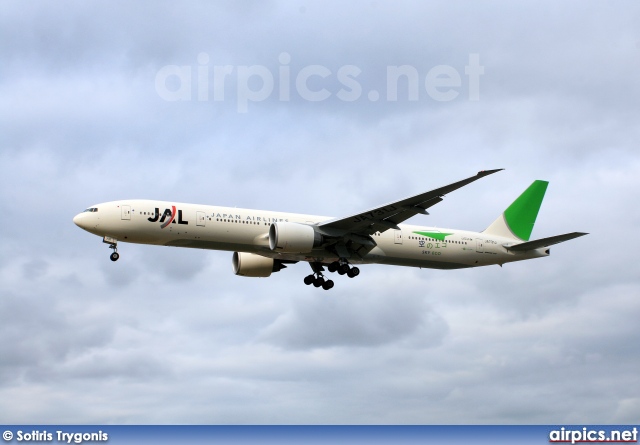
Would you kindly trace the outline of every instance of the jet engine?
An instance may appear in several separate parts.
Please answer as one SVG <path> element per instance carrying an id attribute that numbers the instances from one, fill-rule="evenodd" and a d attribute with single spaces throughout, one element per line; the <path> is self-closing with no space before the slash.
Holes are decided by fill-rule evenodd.
<path id="1" fill-rule="evenodd" d="M 271 225 L 269 231 L 269 246 L 272 251 L 286 253 L 308 253 L 315 247 L 320 246 L 323 242 L 323 236 L 315 231 L 312 226 L 304 224 L 288 222 L 276 222 Z"/>
<path id="2" fill-rule="evenodd" d="M 234 252 L 232 260 L 234 273 L 237 275 L 248 277 L 269 277 L 272 272 L 277 272 L 286 267 L 282 261 L 276 260 L 251 253 L 239 252 Z"/>

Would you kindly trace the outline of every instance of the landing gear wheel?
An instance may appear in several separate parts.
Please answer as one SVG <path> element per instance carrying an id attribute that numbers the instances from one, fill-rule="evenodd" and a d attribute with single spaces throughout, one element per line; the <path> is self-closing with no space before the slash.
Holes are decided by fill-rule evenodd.
<path id="1" fill-rule="evenodd" d="M 350 268 L 350 266 L 346 263 L 342 264 L 341 264 L 338 269 L 338 273 L 341 275 L 345 275 L 344 274 L 349 272 Z"/>
<path id="2" fill-rule="evenodd" d="M 113 251 L 111 255 L 110 256 L 111 261 L 115 262 L 119 259 L 119 255 L 117 252 L 117 240 L 114 240 L 116 239 L 105 236 L 103 239 L 103 243 L 107 243 L 109 244 L 109 248 Z"/>
<path id="3" fill-rule="evenodd" d="M 328 290 L 334 287 L 334 282 L 331 280 L 327 280 L 322 284 L 322 288 L 325 290 Z"/>
<path id="4" fill-rule="evenodd" d="M 327 265 L 328 271 L 332 273 L 337 271 L 340 265 L 339 262 L 335 261 Z"/>
<path id="5" fill-rule="evenodd" d="M 325 278 L 323 274 L 324 270 L 323 264 L 319 261 L 315 261 L 309 263 L 313 272 L 312 274 L 305 277 L 304 281 L 306 285 L 312 285 L 317 288 L 321 287 L 325 290 L 329 290 L 334 286 L 334 282 Z M 336 270 L 337 268 L 338 262 L 334 262 L 328 266 L 331 271 L 331 269 Z"/>
<path id="6" fill-rule="evenodd" d="M 352 267 L 348 272 L 348 277 L 353 278 L 359 275 L 360 271 L 358 267 Z"/>

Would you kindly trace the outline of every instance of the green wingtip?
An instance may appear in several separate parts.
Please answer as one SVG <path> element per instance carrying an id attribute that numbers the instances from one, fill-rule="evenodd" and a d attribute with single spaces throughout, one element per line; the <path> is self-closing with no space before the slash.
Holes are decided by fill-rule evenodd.
<path id="1" fill-rule="evenodd" d="M 548 185 L 548 181 L 536 180 L 504 211 L 504 217 L 507 224 L 515 236 L 525 241 L 529 240 L 543 199 Z"/>

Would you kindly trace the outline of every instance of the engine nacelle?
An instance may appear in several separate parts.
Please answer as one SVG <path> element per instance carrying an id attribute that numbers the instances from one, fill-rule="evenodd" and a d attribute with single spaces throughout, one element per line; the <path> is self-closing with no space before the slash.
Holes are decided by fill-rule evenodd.
<path id="1" fill-rule="evenodd" d="M 271 250 L 276 252 L 291 253 L 310 253 L 312 249 L 321 245 L 323 241 L 322 235 L 316 232 L 313 227 L 305 224 L 286 222 L 276 222 L 271 225 L 269 231 L 269 245 Z"/>
<path id="2" fill-rule="evenodd" d="M 234 252 L 232 260 L 234 273 L 237 275 L 248 277 L 269 277 L 272 272 L 280 270 L 283 267 L 273 259 L 250 253 L 240 252 Z"/>

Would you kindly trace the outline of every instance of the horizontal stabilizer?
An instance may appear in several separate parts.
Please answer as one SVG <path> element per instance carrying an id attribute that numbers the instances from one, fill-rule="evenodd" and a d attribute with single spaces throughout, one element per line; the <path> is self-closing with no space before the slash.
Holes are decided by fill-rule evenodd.
<path id="1" fill-rule="evenodd" d="M 583 236 L 589 233 L 575 232 L 571 233 L 544 238 L 523 243 L 509 246 L 505 246 L 508 250 L 513 251 L 527 251 L 541 248 L 546 247 L 563 242 L 579 237 Z"/>

